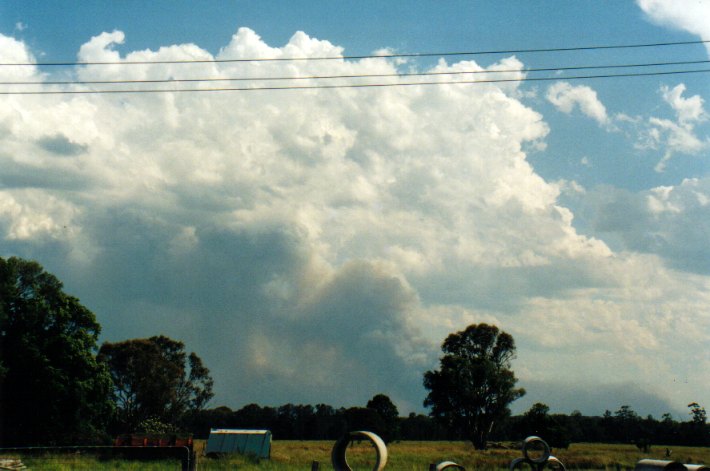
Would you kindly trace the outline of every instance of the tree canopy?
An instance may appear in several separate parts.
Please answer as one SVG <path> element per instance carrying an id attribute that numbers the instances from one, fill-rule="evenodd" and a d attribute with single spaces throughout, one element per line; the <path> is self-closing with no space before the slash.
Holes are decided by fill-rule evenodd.
<path id="1" fill-rule="evenodd" d="M 35 262 L 13 257 L 6 260 L 0 257 L 0 418 L 0 442 L 5 446 L 83 443 L 96 441 L 102 434 L 106 419 L 111 416 L 112 404 L 110 400 L 111 380 L 105 365 L 97 362 L 95 356 L 100 326 L 92 312 L 80 304 L 79 300 L 63 292 L 61 282 Z"/>
<path id="2" fill-rule="evenodd" d="M 525 394 L 524 388 L 514 388 L 517 381 L 510 367 L 515 354 L 515 344 L 512 336 L 494 326 L 486 324 L 472 324 L 462 331 L 450 334 L 445 340 L 442 346 L 443 355 L 440 359 L 440 369 L 435 371 L 427 371 L 424 375 L 424 386 L 429 392 L 423 404 L 431 407 L 431 415 L 439 419 L 449 427 L 460 432 L 470 440 L 476 449 L 485 449 L 487 437 L 494 423 L 510 413 L 507 405 Z"/>
<path id="3" fill-rule="evenodd" d="M 570 443 L 570 433 L 558 419 L 556 415 L 550 414 L 550 408 L 544 403 L 537 402 L 531 406 L 529 410 L 523 414 L 519 421 L 515 430 L 520 438 L 532 435 L 543 437 L 548 444 L 555 448 L 567 448 Z M 576 413 L 581 416 L 579 412 Z"/>
<path id="4" fill-rule="evenodd" d="M 177 425 L 187 413 L 202 409 L 213 396 L 213 381 L 208 370 L 194 352 L 188 355 L 185 351 L 183 343 L 164 336 L 155 336 L 149 338 L 128 340 L 115 343 L 106 342 L 100 347 L 98 359 L 107 365 L 114 383 L 114 398 L 117 410 L 116 423 L 118 431 L 135 431 L 138 425 L 149 418 L 156 419 L 164 423 Z"/>
<path id="5" fill-rule="evenodd" d="M 386 443 L 388 443 L 398 438 L 399 434 L 399 412 L 396 406 L 388 396 L 384 394 L 376 394 L 373 398 L 368 401 L 366 407 L 375 411 L 381 417 L 384 427 L 381 437 Z"/>

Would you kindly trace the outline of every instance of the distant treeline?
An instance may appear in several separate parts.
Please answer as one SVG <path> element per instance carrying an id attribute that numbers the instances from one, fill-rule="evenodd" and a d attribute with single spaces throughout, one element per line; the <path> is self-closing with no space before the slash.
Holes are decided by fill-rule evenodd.
<path id="1" fill-rule="evenodd" d="M 287 404 L 277 407 L 270 407 L 251 404 L 235 411 L 227 407 L 220 407 L 199 411 L 187 417 L 184 426 L 200 438 L 207 437 L 211 428 L 251 428 L 271 430 L 275 439 L 284 440 L 334 440 L 347 430 L 360 429 L 369 430 L 379 434 L 387 441 L 402 440 L 464 440 L 464 435 L 458 431 L 445 429 L 434 419 L 426 415 L 412 413 L 405 417 L 384 417 L 375 409 L 366 407 L 338 408 L 322 404 L 316 406 Z M 701 408 L 691 409 L 691 419 L 685 422 L 674 420 L 669 413 L 659 419 L 638 416 L 629 406 L 623 406 L 615 412 L 608 411 L 602 416 L 585 416 L 576 411 L 570 414 L 550 414 L 547 405 L 537 403 L 524 414 L 507 418 L 494 426 L 490 439 L 494 441 L 518 441 L 530 435 L 542 436 L 554 447 L 563 448 L 574 442 L 589 442 L 634 444 L 643 449 L 653 445 L 688 445 L 697 446 L 710 445 L 710 425 L 700 421 L 699 413 L 705 413 Z"/>

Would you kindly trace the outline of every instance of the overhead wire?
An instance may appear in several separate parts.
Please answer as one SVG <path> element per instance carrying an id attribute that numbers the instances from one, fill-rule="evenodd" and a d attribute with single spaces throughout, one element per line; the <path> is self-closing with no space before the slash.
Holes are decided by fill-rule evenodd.
<path id="1" fill-rule="evenodd" d="M 198 88 L 182 89 L 128 89 L 106 90 L 53 90 L 31 91 L 0 91 L 0 95 L 55 95 L 66 94 L 70 95 L 91 94 L 127 94 L 150 93 L 176 93 L 201 92 L 254 91 L 297 90 L 364 88 L 377 88 L 410 86 L 473 84 L 546 81 L 636 77 L 651 76 L 676 75 L 710 72 L 710 69 L 703 69 L 649 72 L 641 72 L 617 74 L 603 74 L 559 77 L 527 77 L 503 79 L 472 80 L 404 82 L 382 83 L 317 85 L 277 86 L 233 87 Z"/>
<path id="2" fill-rule="evenodd" d="M 470 84 L 534 81 L 597 79 L 707 73 L 710 69 L 690 69 L 641 72 L 586 74 L 570 76 L 532 77 L 496 78 L 472 80 L 403 81 L 379 83 L 319 83 L 304 85 L 264 85 L 263 82 L 278 81 L 330 80 L 345 79 L 353 80 L 394 78 L 401 79 L 416 77 L 453 76 L 484 74 L 525 74 L 545 72 L 560 72 L 600 70 L 611 70 L 708 64 L 710 60 L 688 60 L 684 61 L 666 61 L 623 64 L 587 65 L 518 69 L 489 69 L 413 72 L 286 76 L 178 78 L 150 79 L 74 80 L 20 81 L 0 81 L 0 85 L 8 86 L 59 85 L 67 86 L 165 84 L 230 82 L 254 82 L 254 85 L 237 87 L 149 88 L 96 89 L 0 90 L 0 95 L 110 94 L 131 93 L 215 92 L 224 91 L 293 90 L 390 87 L 402 86 Z M 253 62 L 295 60 L 320 60 L 441 56 L 521 53 L 534 52 L 553 52 L 609 49 L 659 47 L 710 43 L 710 41 L 683 41 L 658 43 L 550 48 L 434 53 L 417 53 L 352 56 L 295 58 L 269 58 L 157 61 L 84 62 L 8 63 L 0 63 L 0 66 L 49 65 L 86 66 L 90 65 L 189 64 L 224 62 Z"/>
<path id="3" fill-rule="evenodd" d="M 265 57 L 222 59 L 198 59 L 142 61 L 78 61 L 56 62 L 19 63 L 0 63 L 0 66 L 72 66 L 95 65 L 139 65 L 162 64 L 188 64 L 213 63 L 266 62 L 301 61 L 354 60 L 377 58 L 413 58 L 488 55 L 558 52 L 640 48 L 662 47 L 707 44 L 710 40 L 695 40 L 691 41 L 664 42 L 614 45 L 602 45 L 567 47 L 547 48 L 512 49 L 470 51 L 409 53 L 390 53 L 363 55 L 308 57 L 285 57 L 269 58 Z"/>
<path id="4" fill-rule="evenodd" d="M 172 83 L 215 82 L 242 81 L 272 81 L 349 79 L 372 78 L 411 77 L 448 75 L 462 75 L 541 72 L 633 68 L 662 67 L 680 65 L 693 65 L 710 63 L 710 60 L 695 60 L 693 61 L 678 61 L 647 63 L 600 65 L 555 67 L 517 69 L 489 69 L 446 71 L 412 72 L 368 74 L 316 75 L 294 76 L 280 76 L 270 77 L 266 76 L 248 77 L 216 77 L 175 79 L 177 78 L 158 79 L 93 80 L 25 81 L 0 81 L 0 85 L 98 85 L 121 84 Z"/>

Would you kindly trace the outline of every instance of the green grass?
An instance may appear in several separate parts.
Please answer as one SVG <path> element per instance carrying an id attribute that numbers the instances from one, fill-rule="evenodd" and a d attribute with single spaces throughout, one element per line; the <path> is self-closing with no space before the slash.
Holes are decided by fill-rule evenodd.
<path id="1" fill-rule="evenodd" d="M 419 442 L 407 441 L 388 444 L 388 461 L 385 471 L 427 471 L 430 463 L 437 463 L 441 461 L 455 461 L 470 470 L 506 470 L 511 460 L 520 456 L 520 451 L 515 449 L 494 449 L 476 452 L 468 442 Z M 272 458 L 267 460 L 235 455 L 219 458 L 198 457 L 198 471 L 222 470 L 267 471 L 310 470 L 312 461 L 320 461 L 322 471 L 332 469 L 330 454 L 334 441 L 274 441 L 272 445 Z M 654 445 L 649 453 L 643 453 L 631 445 L 593 444 L 572 444 L 568 450 L 554 450 L 553 453 L 570 469 L 631 470 L 639 459 L 646 458 L 665 459 L 666 446 Z M 180 461 L 155 461 L 101 460 L 84 455 L 56 454 L 31 457 L 13 453 L 11 457 L 19 457 L 30 470 L 77 471 L 89 470 L 164 471 L 181 469 Z M 366 441 L 348 448 L 347 461 L 355 471 L 371 470 L 374 463 L 375 452 Z M 671 458 L 681 462 L 710 463 L 710 448 L 690 447 L 670 447 L 673 451 Z M 199 456 L 204 448 L 204 441 L 196 441 L 195 448 Z"/>

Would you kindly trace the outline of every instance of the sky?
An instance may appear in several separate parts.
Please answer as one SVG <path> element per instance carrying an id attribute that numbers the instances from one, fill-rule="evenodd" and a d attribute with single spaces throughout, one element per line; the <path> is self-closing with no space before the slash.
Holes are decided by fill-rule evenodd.
<path id="1" fill-rule="evenodd" d="M 710 127 L 708 115 L 710 72 L 646 75 L 638 73 L 710 70 L 710 0 L 566 1 L 256 2 L 234 1 L 4 1 L 0 6 L 0 254 L 37 260 L 95 313 L 102 327 L 101 342 L 164 334 L 184 342 L 203 359 L 216 381 L 212 406 L 304 404 L 363 405 L 378 392 L 389 395 L 402 413 L 424 412 L 423 372 L 437 367 L 443 338 L 473 323 L 492 323 L 514 336 L 518 351 L 512 367 L 527 395 L 511 406 L 517 414 L 542 401 L 555 412 L 597 415 L 629 404 L 638 413 L 687 419 L 690 401 L 710 407 Z M 592 70 L 585 67 L 696 61 L 695 64 Z M 190 88 L 253 88 L 245 91 L 144 92 Z M 679 43 L 687 44 L 628 48 L 586 47 Z M 398 85 L 354 88 L 316 88 L 356 84 Z M 578 78 L 623 73 L 634 77 Z M 120 90 L 116 93 L 45 93 Z M 123 84 L 85 83 L 120 80 Z"/>

